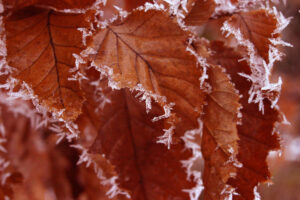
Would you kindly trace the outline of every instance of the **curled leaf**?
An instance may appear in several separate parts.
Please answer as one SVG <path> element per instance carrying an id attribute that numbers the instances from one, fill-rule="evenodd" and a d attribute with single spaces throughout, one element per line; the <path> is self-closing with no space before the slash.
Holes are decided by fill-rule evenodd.
<path id="1" fill-rule="evenodd" d="M 205 188 L 204 195 L 205 199 L 226 199 L 230 194 L 230 188 L 227 182 L 231 176 L 232 178 L 236 173 L 236 156 L 238 152 L 238 139 L 239 139 L 237 131 L 238 113 L 240 105 L 238 102 L 239 100 L 239 96 L 225 71 L 221 67 L 215 66 L 211 66 L 208 71 L 209 79 L 208 81 L 212 87 L 211 92 L 207 97 L 207 105 L 205 109 L 204 124 L 202 140 L 202 153 L 205 161 L 205 165 L 203 179 Z"/>
<path id="2" fill-rule="evenodd" d="M 175 103 L 173 110 L 181 120 L 183 128 L 180 132 L 186 129 L 187 126 L 191 126 L 191 129 L 197 125 L 197 119 L 201 113 L 204 93 L 199 89 L 199 78 L 201 75 L 201 69 L 197 67 L 197 59 L 186 51 L 188 39 L 191 33 L 184 31 L 166 14 L 161 11 L 155 10 L 148 11 L 136 11 L 131 14 L 124 20 L 118 20 L 104 28 L 99 30 L 92 36 L 88 42 L 88 49 L 93 51 L 87 59 L 100 71 L 105 72 L 109 77 L 110 86 L 114 88 L 130 88 L 148 94 L 156 100 L 162 107 L 166 108 L 168 103 L 173 102 Z M 151 103 L 147 99 L 147 109 L 151 109 Z M 181 125 L 177 125 L 179 130 Z"/>
<path id="3" fill-rule="evenodd" d="M 190 152 L 185 149 L 183 143 L 174 144 L 169 151 L 163 144 L 157 144 L 157 137 L 163 134 L 163 120 L 153 122 L 152 119 L 155 115 L 159 115 L 163 112 L 160 106 L 154 104 L 148 114 L 146 113 L 145 104 L 135 97 L 135 93 L 130 92 L 128 89 L 112 90 L 107 84 L 107 80 L 104 79 L 98 82 L 97 86 L 102 88 L 103 94 L 110 102 L 105 105 L 98 111 L 94 110 L 97 105 L 97 99 L 92 95 L 87 97 L 87 101 L 84 107 L 84 112 L 85 118 L 90 120 L 90 125 L 88 130 L 96 130 L 97 134 L 93 144 L 90 148 L 90 152 L 94 154 L 103 154 L 115 167 L 118 177 L 117 183 L 123 188 L 129 191 L 132 199 L 142 200 L 147 199 L 156 199 L 160 200 L 169 199 L 187 199 L 189 195 L 181 190 L 193 187 L 194 183 L 187 181 L 186 175 L 180 161 L 186 159 L 190 156 Z M 94 91 L 96 88 L 86 85 L 84 91 Z M 90 75 L 90 80 L 93 80 Z M 89 92 L 87 94 L 94 94 Z"/>
<path id="4" fill-rule="evenodd" d="M 251 86 L 251 82 L 238 74 L 240 73 L 251 74 L 250 68 L 245 61 L 240 61 L 241 57 L 239 54 L 232 49 L 224 47 L 222 43 L 218 42 L 215 42 L 210 45 L 215 54 L 212 56 L 211 61 L 222 66 L 231 77 L 232 82 L 235 84 L 236 88 L 242 96 L 240 103 L 242 106 L 241 112 L 242 116 L 241 124 L 237 126 L 238 130 L 239 142 L 239 152 L 237 156 L 238 161 L 242 163 L 242 167 L 238 168 L 236 177 L 229 180 L 229 184 L 236 188 L 236 192 L 240 195 L 234 196 L 235 199 L 254 199 L 254 189 L 258 183 L 269 181 L 271 175 L 270 174 L 266 160 L 266 159 L 270 150 L 278 150 L 280 147 L 278 134 L 275 131 L 275 124 L 279 119 L 279 114 L 277 108 L 271 108 L 271 102 L 266 98 L 263 100 L 265 109 L 264 114 L 259 110 L 259 105 L 254 103 L 248 103 L 249 96 L 248 92 Z"/>

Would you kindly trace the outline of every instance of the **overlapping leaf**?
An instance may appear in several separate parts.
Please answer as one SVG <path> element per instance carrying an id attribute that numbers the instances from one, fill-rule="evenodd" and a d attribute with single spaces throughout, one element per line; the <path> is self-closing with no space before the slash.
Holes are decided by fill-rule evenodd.
<path id="1" fill-rule="evenodd" d="M 241 56 L 232 49 L 224 47 L 222 43 L 216 42 L 211 44 L 211 48 L 216 53 L 212 56 L 211 61 L 222 66 L 231 77 L 232 82 L 235 84 L 236 88 L 242 96 L 240 103 L 242 106 L 241 112 L 242 116 L 242 120 L 240 125 L 238 125 L 239 147 L 239 152 L 237 156 L 238 160 L 242 163 L 243 166 L 237 170 L 237 177 L 228 181 L 236 190 L 239 195 L 233 197 L 236 199 L 254 199 L 254 188 L 258 183 L 267 181 L 270 177 L 270 173 L 266 161 L 269 151 L 279 149 L 280 147 L 278 134 L 274 132 L 275 124 L 279 119 L 279 114 L 276 108 L 271 108 L 271 104 L 268 99 L 264 99 L 264 115 L 259 109 L 258 105 L 254 103 L 248 103 L 249 94 L 248 92 L 252 83 L 237 73 L 241 73 L 250 74 L 251 72 L 249 67 L 245 61 L 240 62 Z"/>
<path id="2" fill-rule="evenodd" d="M 182 130 L 178 124 L 177 131 L 182 132 L 188 128 L 191 129 L 197 125 L 197 118 L 201 112 L 204 94 L 199 88 L 199 78 L 201 75 L 201 70 L 197 66 L 195 57 L 190 55 L 186 50 L 189 33 L 184 31 L 168 16 L 161 11 L 151 10 L 147 12 L 141 11 L 135 11 L 122 22 L 115 21 L 115 23 L 97 31 L 88 43 L 88 47 L 94 50 L 94 54 L 91 54 L 87 59 L 102 70 L 107 71 L 112 70 L 111 78 L 119 88 L 134 88 L 141 87 L 146 92 L 167 97 L 167 102 L 175 102 L 174 112 L 182 119 L 179 123 L 184 124 Z M 161 106 L 165 106 L 165 102 L 160 101 Z"/>
<path id="3" fill-rule="evenodd" d="M 57 13 L 49 10 L 45 10 L 32 7 L 26 9 L 19 11 L 5 19 L 6 36 L 7 46 L 7 60 L 9 65 L 15 69 L 13 76 L 18 79 L 20 83 L 25 82 L 31 87 L 34 93 L 38 97 L 39 101 L 51 111 L 59 111 L 63 110 L 63 118 L 68 119 L 74 119 L 81 113 L 81 106 L 84 98 L 76 81 L 69 81 L 71 74 L 70 70 L 74 67 L 74 62 L 73 53 L 79 53 L 82 49 L 81 34 L 76 28 L 87 26 L 82 15 Z"/>
<path id="4" fill-rule="evenodd" d="M 238 113 L 240 105 L 238 104 L 239 96 L 225 71 L 221 67 L 215 66 L 211 66 L 209 70 L 209 82 L 212 88 L 211 92 L 208 96 L 207 105 L 205 109 L 204 126 L 202 140 L 202 153 L 205 161 L 205 165 L 203 179 L 205 188 L 204 199 L 225 199 L 229 197 L 231 188 L 227 184 L 228 179 L 236 174 L 236 156 L 238 152 L 238 141 L 239 137 L 237 131 Z"/>
<path id="5" fill-rule="evenodd" d="M 207 41 L 196 45 L 201 60 L 204 56 L 213 64 L 208 70 L 208 82 L 211 86 L 211 92 L 207 97 L 207 103 L 203 113 L 205 92 L 200 89 L 199 79 L 202 75 L 202 66 L 198 66 L 196 57 L 187 51 L 189 40 L 193 35 L 177 24 L 176 13 L 172 16 L 165 10 L 160 10 L 156 4 L 155 10 L 148 5 L 147 10 L 135 10 L 126 17 L 122 14 L 118 19 L 104 27 L 96 23 L 87 24 L 84 14 L 71 14 L 63 13 L 62 9 L 83 9 L 93 4 L 95 0 L 81 1 L 77 0 L 47 1 L 43 0 L 15 1 L 3 1 L 6 11 L 4 15 L 8 65 L 13 68 L 12 76 L 18 80 L 15 90 L 25 83 L 31 88 L 35 98 L 51 112 L 61 113 L 64 120 L 73 120 L 78 125 L 80 133 L 76 145 L 84 149 L 90 158 L 81 157 L 80 161 L 93 163 L 89 169 L 75 166 L 78 155 L 76 151 L 68 149 L 66 143 L 62 143 L 56 149 L 54 136 L 46 130 L 32 130 L 27 119 L 20 118 L 18 126 L 9 133 L 9 152 L 13 166 L 18 166 L 25 176 L 23 185 L 16 187 L 14 192 L 17 199 L 40 199 L 46 195 L 50 198 L 63 199 L 106 199 L 113 195 L 115 199 L 125 199 L 123 191 L 130 193 L 133 200 L 143 200 L 188 199 L 188 193 L 182 189 L 190 189 L 195 186 L 193 179 L 187 181 L 187 175 L 181 161 L 191 159 L 192 153 L 180 138 L 186 131 L 198 128 L 197 121 L 202 113 L 204 125 L 201 148 L 205 162 L 204 177 L 205 199 L 223 199 L 231 197 L 234 188 L 239 195 L 234 195 L 234 199 L 254 199 L 253 190 L 258 183 L 268 180 L 270 176 L 266 162 L 268 152 L 279 148 L 278 137 L 274 131 L 274 124 L 278 119 L 278 111 L 272 108 L 269 99 L 264 99 L 264 115 L 259 110 L 258 105 L 248 102 L 251 83 L 237 73 L 250 74 L 250 69 L 246 62 L 241 61 L 242 56 L 217 42 L 211 44 Z M 276 17 L 264 10 L 255 10 L 234 14 L 226 21 L 230 26 L 241 31 L 242 36 L 254 44 L 258 54 L 267 61 L 270 42 L 270 38 L 277 38 L 280 34 L 273 34 L 277 26 Z M 201 25 L 211 16 L 216 4 L 212 1 L 187 0 L 186 25 L 197 26 Z M 97 71 L 86 66 L 82 69 L 88 79 L 81 80 L 81 86 L 75 81 L 70 81 L 75 64 L 74 53 L 79 54 L 85 48 L 82 43 L 81 33 L 77 29 L 83 27 L 90 32 L 85 53 L 87 64 L 93 65 Z M 170 149 L 162 144 L 157 143 L 158 137 L 169 131 L 175 133 Z M 120 7 L 130 11 L 146 1 L 119 1 Z M 241 103 L 241 124 L 237 124 L 237 115 Z M 110 1 L 106 8 L 110 14 L 115 1 Z M 116 183 L 105 178 L 106 174 L 110 178 L 118 176 Z M 236 156 L 243 166 L 237 169 Z M 12 191 L 0 189 L 0 200 L 3 190 L 6 195 Z M 106 186 L 100 186 L 100 181 L 109 182 Z M 14 120 L 6 118 L 12 128 Z M 177 2 L 180 10 L 184 2 Z M 92 15 L 89 19 L 101 19 Z M 160 115 L 158 122 L 152 119 Z M 39 167 L 41 161 L 46 164 Z M 200 167 L 196 163 L 193 168 Z M 236 93 L 235 87 L 242 98 Z M 103 18 L 107 20 L 105 12 Z"/>
<path id="6" fill-rule="evenodd" d="M 94 143 L 90 149 L 92 153 L 103 154 L 114 165 L 119 177 L 118 182 L 121 188 L 128 190 L 131 194 L 132 199 L 170 199 L 187 199 L 189 195 L 181 190 L 185 188 L 191 188 L 194 184 L 191 182 L 187 181 L 185 172 L 181 165 L 180 161 L 186 159 L 190 156 L 190 152 L 184 149 L 182 142 L 175 145 L 169 150 L 162 144 L 157 144 L 157 137 L 163 134 L 163 121 L 156 122 L 152 122 L 152 118 L 157 115 L 162 113 L 162 109 L 158 106 L 154 105 L 150 112 L 146 114 L 145 104 L 139 101 L 128 89 L 114 90 L 108 87 L 107 80 L 103 79 L 97 87 L 101 87 L 106 98 L 110 99 L 110 103 L 105 106 L 99 112 L 94 109 L 98 106 L 92 91 L 96 89 L 88 85 L 85 86 L 85 91 L 92 96 L 87 96 L 87 101 L 84 107 L 84 114 L 78 119 L 82 124 L 83 118 L 90 121 L 90 125 L 86 127 L 89 132 L 96 130 L 97 136 Z M 89 75 L 91 82 L 93 75 Z"/>
<path id="7" fill-rule="evenodd" d="M 270 39 L 278 38 L 280 34 L 274 33 L 277 27 L 277 21 L 274 15 L 269 13 L 265 10 L 254 10 L 256 11 L 243 12 L 235 14 L 228 19 L 228 24 L 236 29 L 240 30 L 243 37 L 253 43 L 259 55 L 263 57 L 266 60 L 268 60 L 269 45 L 271 44 Z"/>

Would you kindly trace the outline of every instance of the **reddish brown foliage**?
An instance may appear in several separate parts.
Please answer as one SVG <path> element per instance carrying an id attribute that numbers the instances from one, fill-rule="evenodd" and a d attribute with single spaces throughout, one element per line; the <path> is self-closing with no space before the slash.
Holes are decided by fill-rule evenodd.
<path id="1" fill-rule="evenodd" d="M 275 15 L 264 9 L 243 8 L 238 1 L 232 2 L 236 10 L 228 11 L 225 5 L 212 1 L 192 0 L 175 3 L 161 0 L 154 4 L 149 1 L 110 1 L 106 6 L 98 1 L 65 0 L 61 1 L 51 0 L 11 1 L 5 0 L 2 21 L 2 47 L 0 75 L 1 101 L 0 137 L 1 163 L 0 177 L 5 179 L 0 186 L 0 200 L 9 197 L 16 199 L 96 199 L 169 200 L 198 200 L 204 186 L 204 199 L 216 200 L 229 198 L 250 200 L 254 198 L 254 189 L 258 184 L 269 180 L 270 176 L 266 160 L 269 151 L 279 149 L 278 134 L 274 132 L 275 124 L 279 119 L 279 110 L 271 105 L 279 92 L 272 88 L 263 88 L 268 80 L 269 71 L 263 71 L 262 66 L 254 63 L 244 51 L 237 53 L 240 45 L 230 40 L 232 48 L 227 47 L 221 42 L 199 38 L 199 32 L 209 20 L 220 17 L 234 29 L 239 29 L 242 35 L 255 49 L 252 53 L 268 62 L 270 45 L 276 46 L 269 39 L 280 39 L 276 30 L 279 23 Z M 260 104 L 251 102 L 249 91 L 261 95 Z M 245 79 L 251 77 L 255 71 L 261 72 L 262 81 Z M 78 164 L 85 163 L 87 167 L 75 165 L 78 159 Z M 113 9 L 117 6 L 124 10 Z M 113 14 L 120 15 L 112 19 Z M 61 143 L 56 145 L 57 138 Z M 4 167 L 6 161 L 11 161 Z M 217 36 L 220 30 L 216 29 Z"/>

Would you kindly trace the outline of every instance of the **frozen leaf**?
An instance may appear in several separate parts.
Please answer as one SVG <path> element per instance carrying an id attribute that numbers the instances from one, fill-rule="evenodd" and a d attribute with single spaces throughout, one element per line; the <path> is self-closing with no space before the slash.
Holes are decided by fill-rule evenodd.
<path id="1" fill-rule="evenodd" d="M 263 57 L 268 62 L 269 46 L 271 43 L 270 39 L 275 39 L 279 37 L 279 34 L 274 33 L 277 28 L 277 21 L 274 15 L 269 13 L 265 10 L 261 9 L 262 10 L 257 10 L 245 12 L 241 12 L 230 17 L 227 22 L 233 28 L 240 31 L 244 39 L 248 40 L 253 43 L 259 55 Z"/>
<path id="2" fill-rule="evenodd" d="M 238 130 L 239 142 L 239 152 L 237 156 L 238 161 L 242 163 L 242 167 L 237 170 L 237 177 L 229 180 L 229 184 L 236 188 L 236 192 L 240 195 L 234 196 L 235 199 L 254 199 L 254 187 L 259 183 L 267 181 L 270 179 L 270 174 L 266 160 L 266 159 L 270 150 L 278 150 L 280 147 L 278 134 L 275 131 L 275 124 L 279 119 L 279 114 L 276 108 L 271 108 L 271 102 L 266 98 L 263 100 L 265 109 L 264 114 L 259 110 L 259 105 L 254 103 L 248 103 L 249 94 L 247 94 L 252 84 L 247 79 L 239 75 L 238 73 L 243 73 L 247 74 L 251 73 L 250 68 L 246 62 L 247 61 L 240 61 L 241 56 L 232 49 L 224 47 L 222 43 L 216 42 L 211 44 L 211 48 L 216 53 L 212 56 L 211 61 L 222 66 L 231 77 L 232 82 L 235 84 L 236 88 L 242 96 L 240 103 L 242 106 L 241 113 L 242 115 L 241 124 L 237 126 Z"/>
<path id="3" fill-rule="evenodd" d="M 203 180 L 205 188 L 204 193 L 204 199 L 226 199 L 230 194 L 230 188 L 227 184 L 228 180 L 236 174 L 236 162 L 237 164 L 236 156 L 238 152 L 238 139 L 239 139 L 237 131 L 238 113 L 240 105 L 238 102 L 239 100 L 239 96 L 234 86 L 231 82 L 229 77 L 221 67 L 217 66 L 211 66 L 208 71 L 209 79 L 208 81 L 212 87 L 211 92 L 207 97 L 207 105 L 204 109 L 205 114 L 204 119 L 204 124 L 202 140 L 202 152 L 205 162 Z"/>
<path id="4" fill-rule="evenodd" d="M 7 61 L 9 65 L 15 69 L 12 76 L 19 80 L 21 85 L 24 82 L 31 87 L 33 92 L 38 98 L 42 105 L 52 111 L 59 112 L 63 111 L 62 118 L 69 120 L 75 119 L 81 113 L 81 106 L 84 98 L 77 82 L 68 80 L 72 73 L 70 71 L 74 66 L 75 60 L 72 54 L 80 52 L 83 47 L 81 40 L 81 34 L 76 28 L 86 26 L 83 15 L 77 14 L 71 14 L 57 13 L 52 11 L 30 7 L 15 13 L 5 19 L 6 36 L 7 44 Z"/>
<path id="5" fill-rule="evenodd" d="M 123 188 L 129 191 L 132 199 L 144 200 L 145 199 L 155 199 L 159 200 L 170 199 L 187 199 L 189 195 L 181 190 L 191 188 L 194 184 L 191 182 L 187 181 L 186 175 L 180 161 L 186 159 L 190 156 L 190 152 L 186 150 L 182 142 L 172 145 L 170 151 L 162 144 L 156 142 L 158 136 L 163 135 L 163 120 L 153 122 L 152 119 L 155 115 L 159 115 L 163 112 L 161 108 L 155 104 L 147 115 L 145 108 L 145 103 L 139 101 L 134 94 L 127 89 L 113 90 L 107 85 L 107 80 L 103 79 L 97 86 L 103 88 L 103 95 L 110 99 L 110 103 L 105 106 L 99 111 L 95 111 L 96 102 L 93 95 L 87 97 L 87 101 L 84 105 L 84 114 L 93 126 L 87 130 L 95 129 L 97 134 L 94 142 L 90 150 L 91 153 L 104 155 L 115 167 L 118 177 L 117 183 Z M 84 87 L 88 94 L 94 94 L 88 91 L 94 91 L 94 87 L 88 86 Z M 93 80 L 90 74 L 89 79 Z"/>
<path id="6" fill-rule="evenodd" d="M 88 167 L 82 165 L 79 167 L 79 171 L 78 173 L 80 184 L 84 186 L 83 191 L 80 195 L 78 199 L 79 200 L 100 200 L 98 199 L 105 200 L 117 200 L 126 199 L 126 197 L 122 198 L 123 197 L 119 197 L 109 198 L 106 193 L 109 189 L 110 188 L 105 185 L 101 184 L 97 176 L 96 176 L 92 166 Z"/>
<path id="7" fill-rule="evenodd" d="M 98 30 L 88 42 L 89 49 L 93 49 L 93 53 L 89 55 L 88 60 L 91 61 L 98 71 L 104 72 L 108 77 L 110 86 L 114 88 L 128 88 L 136 90 L 146 95 L 142 97 L 146 100 L 148 111 L 151 107 L 151 100 L 146 96 L 153 97 L 162 107 L 167 108 L 167 103 L 174 102 L 175 104 L 173 110 L 178 117 L 182 118 L 181 122 L 186 129 L 184 122 L 197 124 L 197 119 L 201 112 L 204 94 L 199 87 L 199 78 L 201 75 L 201 69 L 197 67 L 197 62 L 195 57 L 189 54 L 186 50 L 188 40 L 190 33 L 184 31 L 166 14 L 161 11 L 155 10 L 146 11 L 135 11 L 123 21 L 118 20 L 104 28 Z M 166 112 L 164 116 L 156 119 L 169 117 L 170 108 Z M 168 100 L 163 100 L 165 96 Z M 166 130 L 170 130 L 168 126 Z M 180 129 L 179 124 L 177 129 Z"/>

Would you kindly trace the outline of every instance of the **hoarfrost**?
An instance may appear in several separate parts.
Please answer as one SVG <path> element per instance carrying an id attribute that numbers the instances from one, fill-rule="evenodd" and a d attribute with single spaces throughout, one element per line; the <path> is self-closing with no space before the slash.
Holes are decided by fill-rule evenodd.
<path id="1" fill-rule="evenodd" d="M 161 143 L 166 145 L 169 150 L 172 143 L 172 135 L 174 134 L 175 126 L 171 126 L 171 127 L 167 129 L 163 129 L 164 133 L 164 135 L 158 137 L 158 139 L 157 143 Z"/>
<path id="2" fill-rule="evenodd" d="M 276 83 L 271 83 L 269 79 L 273 66 L 275 62 L 281 60 L 283 55 L 276 46 L 277 45 L 292 46 L 285 42 L 280 39 L 269 39 L 271 43 L 269 46 L 269 50 L 268 54 L 269 62 L 267 63 L 262 57 L 258 55 L 252 42 L 245 38 L 242 34 L 240 30 L 233 27 L 226 21 L 225 21 L 221 29 L 225 36 L 233 35 L 237 41 L 239 45 L 247 48 L 248 55 L 242 59 L 246 59 L 249 64 L 251 69 L 251 74 L 249 75 L 242 73 L 239 74 L 252 82 L 251 90 L 250 88 L 249 93 L 249 97 L 248 102 L 250 103 L 254 102 L 259 104 L 259 108 L 264 114 L 264 107 L 263 100 L 267 95 L 269 93 L 275 92 L 279 94 L 281 89 L 282 82 L 280 77 Z M 281 31 L 289 24 L 290 18 L 284 18 L 282 14 L 277 11 L 274 7 L 271 13 L 272 13 L 276 16 L 278 21 L 276 29 L 273 34 L 279 33 Z M 270 99 L 272 103 L 272 108 L 276 105 L 279 95 L 274 99 Z"/>
<path id="3" fill-rule="evenodd" d="M 67 13 L 71 13 L 78 14 L 85 13 L 88 11 L 86 10 L 94 9 L 98 7 L 100 6 L 98 5 L 106 5 L 107 0 L 96 0 L 92 5 L 86 8 L 80 9 L 76 8 L 70 9 L 58 9 L 54 7 L 45 5 L 38 5 L 38 7 L 49 9 L 53 10 L 57 12 Z"/>
<path id="4" fill-rule="evenodd" d="M 213 16 L 216 15 L 218 15 L 220 13 L 233 13 L 235 10 L 236 12 L 237 6 L 231 3 L 233 2 L 229 0 L 215 0 L 216 6 Z"/>
<path id="5" fill-rule="evenodd" d="M 186 148 L 191 150 L 192 152 L 192 157 L 191 157 L 187 160 L 185 160 L 181 161 L 182 165 L 186 170 L 187 176 L 188 181 L 189 179 L 190 181 L 193 176 L 193 180 L 197 183 L 195 187 L 191 189 L 184 189 L 183 191 L 188 193 L 190 198 L 190 200 L 198 200 L 204 188 L 202 178 L 202 174 L 200 170 L 193 169 L 193 166 L 197 163 L 195 162 L 199 162 L 204 163 L 201 151 L 201 148 L 196 141 L 195 142 L 196 138 L 201 138 L 202 137 L 203 127 L 203 123 L 199 117 L 198 122 L 198 126 L 200 126 L 196 129 L 190 130 L 185 132 L 184 136 L 181 137 L 184 142 Z"/>
<path id="6" fill-rule="evenodd" d="M 239 195 L 235 190 L 235 188 L 230 187 L 232 186 L 227 185 L 226 184 L 224 188 L 221 193 L 222 194 L 226 194 L 226 196 L 224 200 L 233 200 L 233 195 Z"/>
<path id="7" fill-rule="evenodd" d="M 77 163 L 77 165 L 85 163 L 86 165 L 86 167 L 92 166 L 95 173 L 97 177 L 103 185 L 109 185 L 110 187 L 109 192 L 108 190 L 106 194 L 109 198 L 113 198 L 117 196 L 118 195 L 123 195 L 127 198 L 130 199 L 130 194 L 126 191 L 125 191 L 118 187 L 117 181 L 118 177 L 114 176 L 109 178 L 107 177 L 105 177 L 103 169 L 98 166 L 96 162 L 93 159 L 88 152 L 89 151 L 82 146 L 82 145 L 77 144 L 75 145 L 69 145 L 72 147 L 81 151 L 81 154 Z"/>
<path id="8" fill-rule="evenodd" d="M 195 39 L 195 37 L 191 37 L 190 39 L 189 37 L 188 45 L 186 49 L 187 52 L 190 52 L 191 55 L 195 56 L 195 57 L 197 60 L 197 64 L 199 64 L 202 68 L 202 75 L 203 76 L 199 77 L 200 84 L 200 88 L 206 90 L 208 89 L 209 90 L 209 88 L 207 88 L 207 85 L 204 87 L 205 80 L 208 79 L 207 69 L 209 66 L 209 65 L 205 57 L 203 57 L 196 52 L 191 46 L 192 43 Z"/>
<path id="9" fill-rule="evenodd" d="M 260 194 L 257 192 L 257 186 L 255 186 L 253 191 L 254 193 L 254 197 L 255 195 L 254 200 L 261 200 Z"/>

